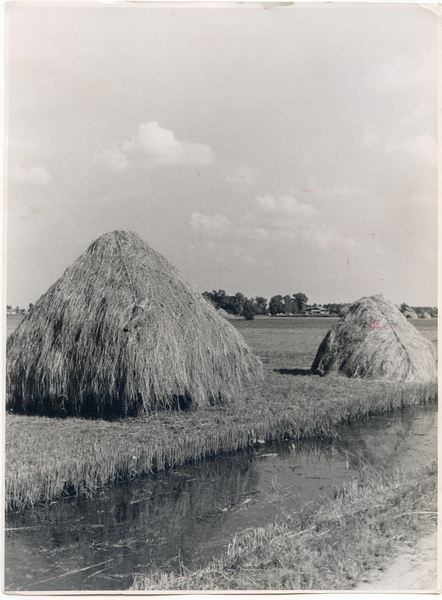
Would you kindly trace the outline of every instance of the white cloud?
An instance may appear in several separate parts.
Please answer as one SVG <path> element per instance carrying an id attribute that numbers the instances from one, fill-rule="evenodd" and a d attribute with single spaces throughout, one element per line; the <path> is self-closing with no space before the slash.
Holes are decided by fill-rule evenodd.
<path id="1" fill-rule="evenodd" d="M 415 137 L 409 137 L 405 139 L 401 139 L 396 135 L 386 142 L 386 153 L 390 156 L 407 157 L 416 160 L 423 160 L 433 164 L 437 164 L 438 152 L 436 141 L 430 135 L 425 133 Z"/>
<path id="2" fill-rule="evenodd" d="M 333 245 L 335 242 L 338 243 L 338 235 L 329 227 L 324 223 L 319 224 L 311 223 L 308 228 L 304 229 L 301 233 L 304 241 L 308 241 L 315 242 L 319 246 L 323 248 L 327 246 Z"/>
<path id="3" fill-rule="evenodd" d="M 225 216 L 218 214 L 208 216 L 195 212 L 191 215 L 190 224 L 193 229 L 204 237 L 219 238 L 234 240 L 284 240 L 301 243 L 312 243 L 318 247 L 324 247 L 328 246 L 344 248 L 355 247 L 355 241 L 346 239 L 336 232 L 324 222 L 318 222 L 319 214 L 315 207 L 309 204 L 301 204 L 292 196 L 287 195 L 276 198 L 270 195 L 258 196 L 250 212 L 232 221 Z"/>
<path id="4" fill-rule="evenodd" d="M 44 167 L 35 167 L 28 169 L 16 166 L 17 167 L 12 168 L 10 173 L 12 178 L 18 181 L 28 182 L 28 183 L 40 185 L 48 185 L 52 181 L 52 177 Z"/>
<path id="5" fill-rule="evenodd" d="M 126 170 L 129 166 L 129 162 L 127 158 L 121 151 L 115 143 L 114 145 L 108 148 L 104 149 L 100 151 L 96 151 L 93 158 L 93 163 L 110 168 L 115 170 L 120 171 Z"/>
<path id="6" fill-rule="evenodd" d="M 379 135 L 377 132 L 373 131 L 373 129 L 366 127 L 364 133 L 364 141 L 365 145 L 369 146 L 373 146 L 376 145 L 379 141 Z"/>
<path id="7" fill-rule="evenodd" d="M 251 168 L 247 167 L 240 167 L 229 170 L 226 174 L 226 181 L 230 183 L 240 184 L 241 185 L 248 188 L 256 183 L 258 173 L 258 169 Z"/>
<path id="8" fill-rule="evenodd" d="M 437 159 L 437 144 L 435 140 L 429 133 L 424 130 L 428 127 L 435 127 L 437 122 L 435 111 L 433 106 L 424 102 L 420 102 L 411 112 L 404 115 L 398 120 L 394 133 L 388 137 L 384 138 L 383 143 L 386 155 L 392 157 L 396 157 L 402 159 L 408 157 L 413 160 L 422 160 L 436 165 Z M 379 141 L 379 136 L 369 128 L 365 129 L 364 141 L 367 146 L 375 146 Z"/>
<path id="9" fill-rule="evenodd" d="M 437 121 L 436 113 L 434 107 L 424 102 L 420 102 L 411 112 L 404 115 L 399 121 L 394 134 L 389 137 L 385 144 L 385 151 L 388 156 L 400 159 L 408 158 L 412 160 L 420 160 L 433 164 L 437 164 L 437 142 L 428 132 L 428 127 L 435 128 Z"/>
<path id="10" fill-rule="evenodd" d="M 244 239 L 267 239 L 269 234 L 265 228 L 256 226 L 254 224 L 256 220 L 252 215 L 246 215 L 245 217 L 239 218 L 236 224 L 233 223 L 225 216 L 217 214 L 211 216 L 200 214 L 197 210 L 190 216 L 190 224 L 192 228 L 202 234 L 219 237 L 232 237 Z"/>
<path id="11" fill-rule="evenodd" d="M 216 233 L 226 233 L 231 230 L 231 224 L 228 218 L 222 215 L 216 214 L 212 216 L 208 216 L 200 214 L 197 210 L 191 216 L 190 223 L 193 228 L 205 232 Z"/>
<path id="12" fill-rule="evenodd" d="M 362 197 L 368 197 L 369 193 L 367 189 L 356 186 L 350 186 L 346 184 L 342 186 L 335 186 L 329 189 L 315 188 L 306 188 L 302 190 L 303 194 L 313 195 L 313 194 L 320 198 L 332 198 L 339 197 L 343 198 Z"/>
<path id="13" fill-rule="evenodd" d="M 238 254 L 237 257 L 240 263 L 241 263 L 248 267 L 255 267 L 259 265 L 260 261 L 253 257 L 247 254 Z"/>
<path id="14" fill-rule="evenodd" d="M 253 229 L 254 235 L 257 239 L 267 239 L 269 236 L 269 234 L 267 230 L 263 228 L 259 228 L 259 227 Z"/>
<path id="15" fill-rule="evenodd" d="M 278 215 L 297 216 L 299 217 L 304 216 L 314 216 L 318 214 L 318 212 L 315 207 L 309 204 L 300 204 L 294 197 L 289 195 L 281 197 L 277 199 L 270 195 L 257 197 L 258 207 L 266 212 Z"/>
<path id="16" fill-rule="evenodd" d="M 346 184 L 343 186 L 336 186 L 330 190 L 325 190 L 324 194 L 333 196 L 337 196 L 346 198 L 355 197 L 366 197 L 370 195 L 367 189 L 356 186 L 350 186 Z"/>
<path id="17" fill-rule="evenodd" d="M 397 53 L 382 64 L 373 68 L 371 72 L 365 79 L 366 83 L 380 93 L 389 93 L 399 91 L 411 86 L 419 87 L 434 81 L 435 73 L 432 66 L 432 57 L 429 55 L 423 56 L 421 60 L 415 60 L 410 57 Z"/>
<path id="18" fill-rule="evenodd" d="M 327 249 L 348 260 L 347 254 L 350 250 L 359 252 L 364 248 L 373 249 L 373 234 L 365 234 L 359 230 L 352 235 L 344 235 L 345 230 L 340 230 L 339 221 L 336 228 L 326 220 L 313 205 L 298 202 L 292 194 L 276 197 L 269 195 L 257 196 L 248 213 L 234 218 L 218 214 L 208 216 L 195 212 L 191 215 L 190 224 L 200 239 L 224 240 L 230 246 L 238 242 L 243 243 L 247 240 L 264 241 L 280 241 L 302 246 L 306 245 L 321 251 Z M 369 192 L 364 188 L 342 185 L 329 190 L 320 190 L 321 194 L 347 197 L 351 198 L 356 196 L 365 197 Z"/>
<path id="19" fill-rule="evenodd" d="M 124 140 L 119 144 L 115 144 L 110 147 L 95 153 L 93 161 L 97 164 L 103 165 L 116 170 L 124 170 L 136 162 L 141 162 L 148 165 L 209 165 L 215 160 L 215 154 L 209 146 L 199 143 L 176 140 L 173 132 L 162 127 L 155 120 L 148 123 L 141 123 L 136 133 L 128 140 Z"/>
<path id="20" fill-rule="evenodd" d="M 409 129 L 413 128 L 421 124 L 421 122 L 427 118 L 431 115 L 431 108 L 428 104 L 424 103 L 420 103 L 410 114 L 405 115 L 402 118 L 400 123 L 404 128 Z"/>
<path id="21" fill-rule="evenodd" d="M 144 154 L 151 161 L 158 164 L 196 164 L 201 165 L 213 163 L 215 157 L 214 153 L 210 147 L 200 143 L 182 142 L 176 139 L 172 131 L 163 128 L 155 121 L 147 123 L 143 123 L 139 125 L 137 133 L 128 141 L 124 140 L 122 144 L 122 151 L 126 154 L 137 153 Z"/>

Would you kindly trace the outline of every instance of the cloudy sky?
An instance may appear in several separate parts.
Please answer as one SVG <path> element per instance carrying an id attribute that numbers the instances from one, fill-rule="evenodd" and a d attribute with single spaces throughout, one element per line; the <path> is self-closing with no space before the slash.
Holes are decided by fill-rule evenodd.
<path id="1" fill-rule="evenodd" d="M 346 302 L 381 292 L 394 302 L 421 306 L 437 304 L 437 15 L 416 4 L 303 4 L 275 7 L 259 4 L 180 5 L 113 4 L 62 6 L 13 2 L 7 6 L 8 72 L 7 158 L 8 162 L 7 303 L 24 307 L 37 300 L 95 238 L 115 229 L 131 229 L 169 259 L 199 291 L 223 288 L 229 295 L 240 291 L 248 296 L 305 293 L 311 303 Z"/>

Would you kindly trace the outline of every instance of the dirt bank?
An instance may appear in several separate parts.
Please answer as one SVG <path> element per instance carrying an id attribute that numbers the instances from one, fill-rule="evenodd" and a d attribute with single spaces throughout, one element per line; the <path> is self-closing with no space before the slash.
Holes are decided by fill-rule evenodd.
<path id="1" fill-rule="evenodd" d="M 412 546 L 406 546 L 385 571 L 381 571 L 377 570 L 370 573 L 364 582 L 357 587 L 356 590 L 385 591 L 404 591 L 411 590 L 430 591 L 435 592 L 437 588 L 437 532 L 435 531 L 425 537 L 418 543 Z"/>

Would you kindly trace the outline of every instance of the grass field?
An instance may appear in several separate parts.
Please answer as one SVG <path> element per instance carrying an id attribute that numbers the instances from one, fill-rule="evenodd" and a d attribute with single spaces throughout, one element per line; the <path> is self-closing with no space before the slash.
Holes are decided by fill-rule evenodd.
<path id="1" fill-rule="evenodd" d="M 233 405 L 181 412 L 162 412 L 139 418 L 113 421 L 74 419 L 55 419 L 7 414 L 6 419 L 6 473 L 5 494 L 7 511 L 20 510 L 67 495 L 92 495 L 108 485 L 218 453 L 234 451 L 255 443 L 257 439 L 271 440 L 334 436 L 335 425 L 402 407 L 437 401 L 437 385 L 402 384 L 378 381 L 352 380 L 336 375 L 321 378 L 310 374 L 309 369 L 317 349 L 333 319 L 257 319 L 250 322 L 239 320 L 235 323 L 254 352 L 262 358 L 265 368 L 265 381 L 257 387 L 248 387 Z M 427 338 L 435 342 L 438 330 L 433 325 L 419 324 Z"/>

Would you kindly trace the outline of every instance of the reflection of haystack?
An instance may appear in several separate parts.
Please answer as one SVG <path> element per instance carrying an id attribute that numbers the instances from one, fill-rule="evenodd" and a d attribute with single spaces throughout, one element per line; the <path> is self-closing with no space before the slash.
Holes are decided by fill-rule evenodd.
<path id="1" fill-rule="evenodd" d="M 138 235 L 130 232 L 118 231 L 104 235 L 93 243 L 64 274 L 39 300 L 7 342 L 7 407 L 17 412 L 46 414 L 102 417 L 136 415 L 153 410 L 193 404 L 203 406 L 218 404 L 232 397 L 244 383 L 261 374 L 261 363 L 251 352 L 238 332 L 224 319 L 187 283 L 167 260 L 148 246 Z"/>
<path id="2" fill-rule="evenodd" d="M 363 298 L 352 305 L 348 313 L 328 332 L 320 346 L 312 366 L 312 372 L 319 374 L 326 374 L 333 371 L 341 372 L 348 377 L 355 377 L 412 382 L 435 380 L 437 375 L 435 350 L 432 344 L 408 321 L 392 303 L 379 296 L 373 297 Z"/>

